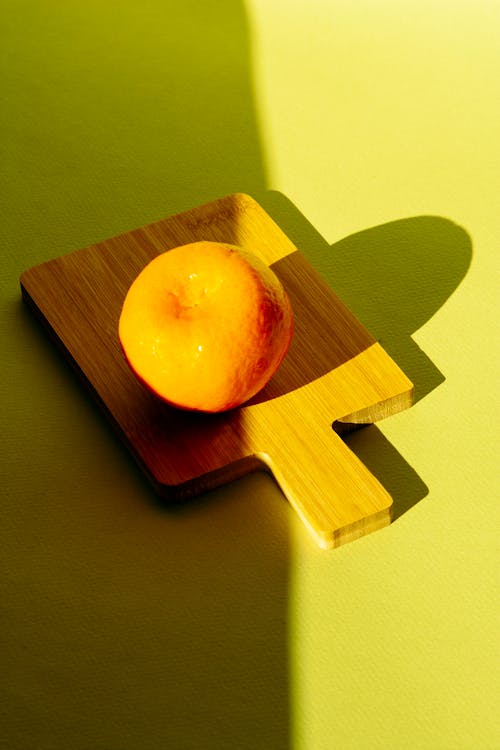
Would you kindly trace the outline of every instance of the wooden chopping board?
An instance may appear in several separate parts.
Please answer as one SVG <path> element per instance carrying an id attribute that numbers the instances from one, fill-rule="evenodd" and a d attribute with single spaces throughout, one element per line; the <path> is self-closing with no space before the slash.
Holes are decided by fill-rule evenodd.
<path id="1" fill-rule="evenodd" d="M 24 272 L 20 280 L 23 298 L 39 315 L 83 377 L 158 492 L 169 499 L 184 499 L 261 468 L 269 470 L 321 548 L 335 547 L 390 523 L 392 500 L 388 493 L 332 429 L 332 423 L 371 423 L 412 405 L 413 384 L 326 284 L 266 212 L 247 194 L 234 194 L 49 261 Z M 295 333 L 291 348 L 279 371 L 261 393 L 243 406 L 228 413 L 212 415 L 183 412 L 163 404 L 137 381 L 126 364 L 117 337 L 118 320 L 125 293 L 142 268 L 160 252 L 198 240 L 214 240 L 237 244 L 261 256 L 280 278 L 290 297 L 295 315 Z"/>

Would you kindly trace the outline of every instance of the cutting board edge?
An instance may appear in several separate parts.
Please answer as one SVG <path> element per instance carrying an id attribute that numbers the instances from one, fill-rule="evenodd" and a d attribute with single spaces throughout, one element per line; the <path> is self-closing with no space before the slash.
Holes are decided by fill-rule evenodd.
<path id="1" fill-rule="evenodd" d="M 317 537 L 317 542 L 320 547 L 325 550 L 336 548 L 356 540 L 381 529 L 391 525 L 393 518 L 393 501 L 391 497 L 391 501 L 387 508 L 382 509 L 373 515 L 367 516 L 353 524 L 334 531 L 333 533 L 326 533 Z"/>
<path id="2" fill-rule="evenodd" d="M 38 269 L 56 264 L 66 256 L 59 256 L 24 271 L 20 276 L 20 282 L 22 297 L 48 331 L 51 338 L 80 378 L 104 413 L 107 419 L 136 462 L 158 496 L 175 502 L 199 495 L 257 470 L 267 471 L 273 476 L 285 496 L 290 500 L 288 493 L 273 469 L 257 453 L 239 457 L 223 466 L 217 465 L 177 483 L 167 483 L 146 464 L 130 436 L 113 414 L 108 405 L 69 348 L 35 300 L 38 292 Z M 392 499 L 386 492 L 378 508 L 367 509 L 360 517 L 351 516 L 343 526 L 333 525 L 332 529 L 323 530 L 323 526 L 313 527 L 305 522 L 318 545 L 325 549 L 339 546 L 389 524 L 391 520 Z M 197 231 L 212 219 L 220 208 L 224 211 L 221 221 L 228 219 L 233 220 L 235 213 L 244 212 L 251 208 L 264 214 L 267 220 L 290 245 L 290 239 L 254 198 L 245 193 L 233 193 L 206 204 L 145 225 L 149 227 L 167 221 L 192 221 L 193 231 Z M 389 396 L 388 400 L 392 405 L 388 412 L 393 413 L 411 405 L 411 391 L 413 386 L 393 360 L 384 352 L 393 367 L 397 368 L 403 379 L 396 378 L 396 390 L 400 389 L 399 382 L 404 382 L 403 393 Z M 345 416 L 340 420 L 356 419 L 364 425 L 388 416 L 387 407 L 382 415 L 374 413 L 387 399 L 378 403 Z M 67 255 L 85 252 L 107 242 L 103 241 L 71 252 Z M 115 240 L 135 232 L 131 230 L 111 239 Z M 197 224 L 197 219 L 200 211 L 206 213 Z M 291 502 L 296 511 L 298 506 Z"/>

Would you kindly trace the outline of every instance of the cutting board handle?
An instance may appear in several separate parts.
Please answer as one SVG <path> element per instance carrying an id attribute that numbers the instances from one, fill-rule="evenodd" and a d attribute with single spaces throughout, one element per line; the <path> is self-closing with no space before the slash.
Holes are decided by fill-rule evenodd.
<path id="1" fill-rule="evenodd" d="M 299 441 L 293 440 L 284 442 L 281 453 L 275 451 L 272 458 L 265 453 L 262 458 L 280 486 L 286 497 L 302 519 L 320 547 L 327 549 L 335 547 L 390 524 L 392 516 L 392 498 L 382 485 L 331 428 L 312 430 Z"/>

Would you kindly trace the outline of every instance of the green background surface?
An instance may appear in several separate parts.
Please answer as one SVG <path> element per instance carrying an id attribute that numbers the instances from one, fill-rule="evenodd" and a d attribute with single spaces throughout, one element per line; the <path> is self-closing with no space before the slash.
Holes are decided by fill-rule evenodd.
<path id="1" fill-rule="evenodd" d="M 13 750 L 239 749 L 266 750 L 496 750 L 500 747 L 498 609 L 498 298 L 500 217 L 500 4 L 492 0 L 462 1 L 328 0 L 182 0 L 109 1 L 3 0 L 1 29 L 2 267 L 1 274 L 1 592 L 2 684 L 0 746 Z M 257 473 L 173 511 L 160 505 L 99 412 L 20 301 L 18 278 L 23 270 L 48 259 L 235 191 L 251 193 L 274 218 L 416 384 L 414 408 L 351 436 L 348 443 L 394 496 L 395 520 L 391 526 L 329 553 L 317 549 L 269 476 Z"/>

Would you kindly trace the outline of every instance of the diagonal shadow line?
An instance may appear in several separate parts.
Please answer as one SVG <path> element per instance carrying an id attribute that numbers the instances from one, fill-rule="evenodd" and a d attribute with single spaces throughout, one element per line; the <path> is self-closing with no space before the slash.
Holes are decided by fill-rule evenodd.
<path id="1" fill-rule="evenodd" d="M 258 197 L 262 204 L 313 266 L 317 266 L 329 285 L 414 383 L 416 403 L 444 382 L 445 376 L 418 346 L 412 336 L 446 301 L 465 276 L 472 260 L 472 244 L 468 233 L 456 223 L 440 216 L 418 216 L 399 220 L 358 232 L 330 246 L 287 197 L 276 191 L 269 191 Z M 364 429 L 334 422 L 333 427 L 394 498 L 393 515 L 396 520 L 429 493 L 428 488 L 414 470 L 374 425 Z"/>
<path id="2" fill-rule="evenodd" d="M 401 219 L 358 232 L 330 245 L 300 212 L 287 197 L 276 191 L 269 191 L 260 197 L 260 202 L 276 220 L 312 265 L 320 268 L 323 276 L 334 291 L 415 384 L 415 403 L 425 397 L 444 381 L 445 376 L 419 347 L 411 336 L 429 320 L 446 301 L 465 276 L 472 260 L 472 245 L 470 237 L 463 228 L 447 218 L 436 216 L 419 216 Z"/>

